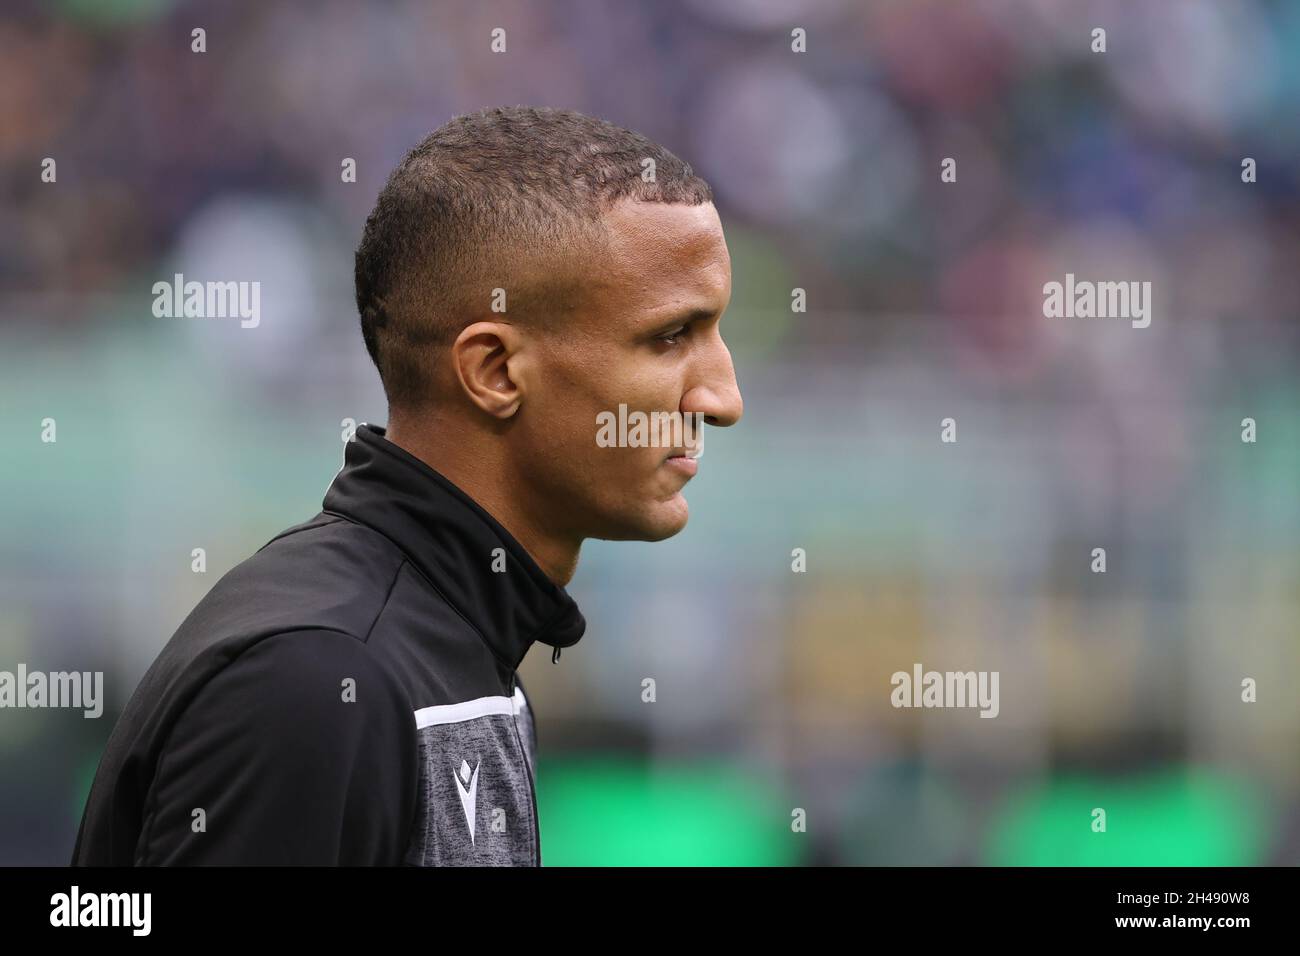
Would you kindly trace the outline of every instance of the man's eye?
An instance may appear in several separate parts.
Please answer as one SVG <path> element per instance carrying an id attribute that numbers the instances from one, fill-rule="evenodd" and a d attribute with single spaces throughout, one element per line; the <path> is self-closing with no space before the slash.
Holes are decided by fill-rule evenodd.
<path id="1" fill-rule="evenodd" d="M 668 333 L 658 336 L 659 340 L 671 345 L 679 344 L 680 340 L 685 334 L 687 330 L 687 326 L 683 326 Z"/>

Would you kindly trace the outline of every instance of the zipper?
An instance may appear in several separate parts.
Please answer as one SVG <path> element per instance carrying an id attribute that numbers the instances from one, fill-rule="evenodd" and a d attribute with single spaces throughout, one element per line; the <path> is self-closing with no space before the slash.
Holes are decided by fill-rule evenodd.
<path id="1" fill-rule="evenodd" d="M 532 811 L 532 820 L 534 840 L 534 866 L 541 868 L 540 839 L 540 832 L 535 787 L 535 769 L 527 755 L 527 751 L 522 742 L 522 738 L 518 728 L 517 715 L 512 713 L 512 722 L 524 762 L 526 774 L 529 779 L 529 788 Z M 510 684 L 510 695 L 512 702 L 515 694 L 516 676 L 512 672 Z"/>

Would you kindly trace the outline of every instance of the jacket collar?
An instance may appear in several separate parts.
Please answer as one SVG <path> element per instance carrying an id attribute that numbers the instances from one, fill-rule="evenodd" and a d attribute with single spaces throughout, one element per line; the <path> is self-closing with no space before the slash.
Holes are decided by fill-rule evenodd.
<path id="1" fill-rule="evenodd" d="M 585 632 L 585 618 L 566 590 L 549 579 L 516 539 L 491 515 L 443 475 L 386 438 L 386 428 L 362 423 L 346 446 L 344 464 L 324 496 L 323 510 L 368 526 L 389 538 L 486 642 L 498 660 L 515 670 L 535 640 L 555 647 L 553 660 L 558 660 L 559 649 L 575 644 Z M 492 571 L 501 565 L 499 549 L 504 549 L 504 572 Z"/>

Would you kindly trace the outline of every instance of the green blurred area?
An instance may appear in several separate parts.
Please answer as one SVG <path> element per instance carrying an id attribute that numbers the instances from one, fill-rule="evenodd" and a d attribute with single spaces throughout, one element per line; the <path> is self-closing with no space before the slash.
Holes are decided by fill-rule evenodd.
<path id="1" fill-rule="evenodd" d="M 1274 815 L 1261 793 L 1247 782 L 1214 772 L 1189 767 L 1173 768 L 1133 779 L 1117 780 L 1072 774 L 1059 777 L 1024 792 L 1010 802 L 991 831 L 986 862 L 995 865 L 1030 866 L 1240 866 L 1264 863 L 1263 852 L 1274 835 Z M 1092 822 L 1104 819 L 1093 811 L 1104 811 L 1105 832 L 1095 829 Z"/>
<path id="2" fill-rule="evenodd" d="M 789 866 L 809 862 L 811 835 L 792 830 L 790 812 L 778 789 L 754 774 L 715 763 L 694 765 L 646 764 L 608 755 L 549 761 L 540 772 L 538 786 L 544 860 L 547 866 Z M 1262 864 L 1277 818 L 1262 793 L 1242 779 L 1190 767 L 1171 767 L 1163 771 L 1122 778 L 1068 772 L 1020 790 L 996 806 L 986 843 L 975 864 L 999 866 L 1237 866 Z M 898 809 L 877 804 L 842 833 L 856 862 L 931 865 L 955 862 L 965 840 L 941 819 L 957 820 L 956 806 L 931 815 L 939 830 L 928 844 L 888 849 L 891 828 L 910 822 L 898 818 Z M 896 781 L 895 796 L 914 804 L 923 798 L 909 785 Z M 1104 810 L 1104 830 L 1094 824 L 1094 809 Z M 897 832 L 914 836 L 917 831 L 906 824 Z"/>
<path id="3" fill-rule="evenodd" d="M 788 812 L 782 808 L 775 792 L 756 777 L 718 762 L 686 766 L 657 764 L 651 767 L 613 755 L 549 762 L 540 769 L 537 788 L 544 866 L 785 866 L 799 862 L 799 835 L 790 831 Z"/>

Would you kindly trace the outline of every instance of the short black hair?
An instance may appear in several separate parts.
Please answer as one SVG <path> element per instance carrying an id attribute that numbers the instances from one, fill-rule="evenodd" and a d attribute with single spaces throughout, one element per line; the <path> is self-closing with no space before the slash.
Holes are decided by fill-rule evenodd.
<path id="1" fill-rule="evenodd" d="M 519 106 L 491 108 L 452 119 L 417 145 L 391 174 L 367 220 L 355 260 L 356 299 L 365 346 L 380 375 L 390 409 L 417 410 L 430 404 L 429 358 L 452 342 L 464 327 L 490 312 L 494 288 L 507 289 L 509 314 L 527 319 L 572 308 L 583 276 L 575 266 L 602 236 L 601 212 L 618 199 L 697 205 L 713 201 L 711 187 L 674 154 L 638 133 L 571 110 Z"/>

